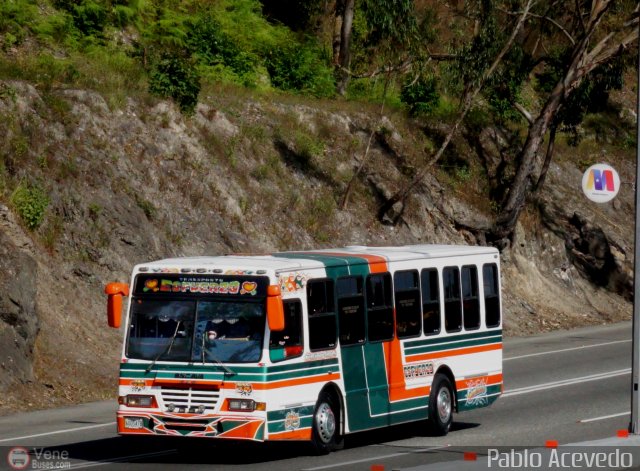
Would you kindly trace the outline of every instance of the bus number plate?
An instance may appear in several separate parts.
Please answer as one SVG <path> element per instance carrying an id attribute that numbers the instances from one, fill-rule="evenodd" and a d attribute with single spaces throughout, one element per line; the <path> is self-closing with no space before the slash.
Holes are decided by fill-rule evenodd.
<path id="1" fill-rule="evenodd" d="M 125 428 L 130 429 L 140 429 L 144 428 L 144 423 L 143 418 L 138 418 L 126 417 L 125 420 Z"/>

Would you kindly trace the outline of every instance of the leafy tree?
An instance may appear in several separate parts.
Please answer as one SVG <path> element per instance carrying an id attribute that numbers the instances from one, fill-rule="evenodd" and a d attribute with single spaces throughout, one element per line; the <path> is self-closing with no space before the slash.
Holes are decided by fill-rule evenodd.
<path id="1" fill-rule="evenodd" d="M 492 109 L 494 120 L 514 120 L 517 112 L 528 121 L 527 135 L 514 162 L 513 175 L 503 174 L 497 177 L 504 181 L 504 197 L 498 202 L 499 212 L 493 228 L 477 228 L 500 248 L 508 244 L 528 195 L 542 185 L 553 156 L 553 146 L 557 130 L 575 128 L 586 112 L 604 106 L 609 90 L 620 87 L 624 60 L 617 61 L 638 38 L 637 2 L 604 0 L 581 0 L 568 4 L 564 2 L 547 3 L 524 0 L 520 9 L 515 1 L 494 2 L 479 0 L 466 4 L 475 7 L 473 14 L 466 13 L 473 23 L 471 39 L 459 49 L 455 70 L 463 85 L 460 114 L 436 153 L 408 184 L 396 192 L 380 209 L 381 218 L 396 203 L 405 199 L 439 159 L 477 96 L 482 93 Z M 520 102 L 520 91 L 524 85 L 536 77 L 543 104 L 535 114 L 527 110 Z M 519 19 L 510 37 L 506 40 L 508 18 Z M 549 137 L 544 160 L 538 158 L 547 132 Z M 553 49 L 544 44 L 557 45 Z"/>
<path id="2" fill-rule="evenodd" d="M 598 68 L 610 63 L 626 50 L 629 45 L 638 39 L 637 17 L 635 21 L 629 19 L 637 5 L 623 2 L 617 5 L 617 11 L 612 10 L 613 1 L 609 0 L 596 0 L 575 3 L 574 11 L 562 10 L 555 22 L 562 30 L 563 34 L 569 41 L 568 52 L 557 79 L 551 88 L 539 113 L 531 121 L 526 138 L 517 160 L 518 164 L 514 177 L 510 184 L 508 193 L 502 205 L 494 227 L 490 232 L 490 238 L 499 246 L 504 246 L 512 235 L 519 216 L 526 203 L 526 198 L 532 187 L 532 177 L 537 170 L 536 159 L 542 145 L 546 132 L 566 118 L 559 114 L 565 106 L 567 110 L 585 100 L 580 98 L 581 86 L 587 86 L 582 92 L 588 91 L 588 81 L 590 76 L 595 79 Z M 551 158 L 548 151 L 541 171 L 544 176 Z M 601 34 L 602 23 L 607 23 L 608 34 Z M 539 20 L 546 21 L 547 16 L 539 14 Z M 607 78 L 603 83 L 611 83 Z"/>

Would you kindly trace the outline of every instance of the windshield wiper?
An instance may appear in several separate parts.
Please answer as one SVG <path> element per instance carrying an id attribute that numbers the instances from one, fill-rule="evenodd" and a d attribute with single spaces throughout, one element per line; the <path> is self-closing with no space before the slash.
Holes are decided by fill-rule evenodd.
<path id="1" fill-rule="evenodd" d="M 207 354 L 216 364 L 222 367 L 225 372 L 230 375 L 236 375 L 236 372 L 231 369 L 225 365 L 215 356 L 207 349 L 205 349 L 205 332 L 202 333 L 201 352 L 202 364 L 205 365 L 205 358 Z"/>
<path id="2" fill-rule="evenodd" d="M 146 369 L 144 374 L 148 374 L 155 365 L 156 363 L 161 357 L 170 352 L 177 336 L 180 326 L 182 322 L 180 319 L 177 323 L 175 331 L 171 339 L 169 344 L 166 349 L 156 356 L 152 362 Z"/>

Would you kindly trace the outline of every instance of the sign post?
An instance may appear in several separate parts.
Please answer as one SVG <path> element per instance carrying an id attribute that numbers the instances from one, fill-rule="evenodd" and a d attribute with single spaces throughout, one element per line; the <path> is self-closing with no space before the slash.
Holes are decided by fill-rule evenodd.
<path id="1" fill-rule="evenodd" d="M 637 435 L 640 434 L 640 418 L 639 414 L 640 400 L 640 393 L 639 389 L 640 377 L 640 264 L 639 260 L 640 254 L 640 242 L 639 222 L 640 214 L 639 210 L 640 206 L 640 193 L 638 187 L 640 183 L 640 46 L 638 47 L 637 106 L 636 113 L 637 127 L 636 168 L 635 191 L 635 233 L 634 256 L 634 291 L 632 333 L 632 361 L 631 396 L 631 418 L 629 426 L 629 432 Z"/>

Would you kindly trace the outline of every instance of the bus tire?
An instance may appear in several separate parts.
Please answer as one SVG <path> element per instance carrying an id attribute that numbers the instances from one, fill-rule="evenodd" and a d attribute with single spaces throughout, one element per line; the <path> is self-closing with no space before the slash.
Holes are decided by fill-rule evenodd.
<path id="1" fill-rule="evenodd" d="M 453 389 L 450 381 L 448 377 L 438 373 L 433 380 L 429 401 L 429 423 L 435 435 L 440 436 L 445 436 L 448 432 L 452 423 L 454 402 L 453 395 Z"/>
<path id="2" fill-rule="evenodd" d="M 327 454 L 336 449 L 341 441 L 339 429 L 339 409 L 332 397 L 326 393 L 322 393 L 318 399 L 313 415 L 311 444 L 314 454 L 319 455 Z"/>

